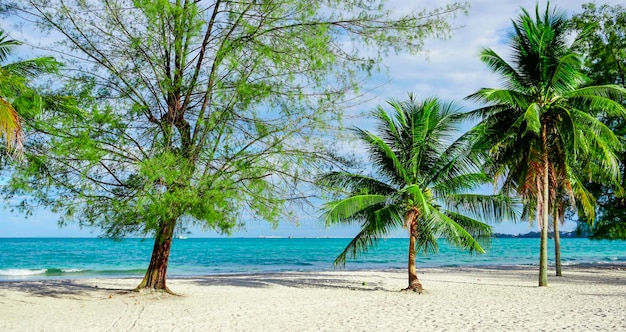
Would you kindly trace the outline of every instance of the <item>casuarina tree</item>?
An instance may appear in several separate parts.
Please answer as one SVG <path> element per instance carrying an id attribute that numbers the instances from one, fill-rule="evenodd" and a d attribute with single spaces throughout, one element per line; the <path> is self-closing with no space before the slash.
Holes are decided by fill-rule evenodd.
<path id="1" fill-rule="evenodd" d="M 314 1 L 292 0 L 261 1 L 185 0 L 168 1 L 120 0 L 29 0 L 4 2 L 4 7 L 27 24 L 34 22 L 51 36 L 38 44 L 43 49 L 54 53 L 66 63 L 63 91 L 75 94 L 78 108 L 50 113 L 32 126 L 38 134 L 28 159 L 31 166 L 15 174 L 11 183 L 15 193 L 28 192 L 27 197 L 58 212 L 64 222 L 75 220 L 81 225 L 102 228 L 106 236 L 119 237 L 131 234 L 154 236 L 154 246 L 147 272 L 137 289 L 167 290 L 166 275 L 173 236 L 190 226 L 230 233 L 252 217 L 273 222 L 292 217 L 291 203 L 308 194 L 306 183 L 325 162 L 324 145 L 329 143 L 325 133 L 341 120 L 347 98 L 352 98 L 369 75 L 378 69 L 382 58 L 390 52 L 420 52 L 425 37 L 446 37 L 450 31 L 449 20 L 467 7 L 463 4 L 454 4 L 430 11 L 407 11 L 403 14 L 389 11 L 383 1 Z M 20 206 L 29 208 L 29 200 Z M 47 40 L 59 42 L 46 45 Z"/>

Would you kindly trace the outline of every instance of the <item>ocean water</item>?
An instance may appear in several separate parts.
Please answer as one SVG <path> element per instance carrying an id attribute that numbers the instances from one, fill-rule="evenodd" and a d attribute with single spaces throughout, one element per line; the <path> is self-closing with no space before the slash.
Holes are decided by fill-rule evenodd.
<path id="1" fill-rule="evenodd" d="M 120 241 L 98 238 L 0 238 L 0 281 L 17 280 L 99 277 L 123 277 L 142 276 L 149 262 L 153 243 L 151 239 L 125 239 Z M 182 276 L 239 273 L 259 273 L 289 271 L 321 271 L 332 270 L 335 257 L 341 252 L 350 239 L 325 238 L 190 238 L 174 240 L 169 265 L 168 276 Z M 471 255 L 445 243 L 440 243 L 438 253 L 417 256 L 417 268 L 461 266 L 538 265 L 539 239 L 493 239 L 492 244 L 485 255 Z M 626 242 L 596 241 L 566 238 L 562 240 L 562 261 L 564 265 L 583 264 L 616 264 L 626 266 Z M 346 263 L 345 270 L 378 269 L 405 269 L 407 265 L 408 239 L 394 238 L 380 241 L 377 246 L 359 257 Z M 553 241 L 550 241 L 549 253 L 553 257 Z"/>

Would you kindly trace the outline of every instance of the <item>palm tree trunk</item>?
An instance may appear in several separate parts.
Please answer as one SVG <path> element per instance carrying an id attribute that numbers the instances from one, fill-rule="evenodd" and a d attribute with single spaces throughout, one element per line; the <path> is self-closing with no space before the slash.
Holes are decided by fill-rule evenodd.
<path id="1" fill-rule="evenodd" d="M 556 272 L 556 276 L 562 276 L 561 259 L 560 245 L 559 222 L 559 211 L 556 205 L 554 209 L 553 224 L 554 235 L 555 247 L 555 260 Z"/>
<path id="2" fill-rule="evenodd" d="M 544 168 L 543 171 L 543 186 L 541 196 L 542 194 L 542 201 L 538 208 L 541 208 L 542 215 L 541 226 L 540 253 L 539 272 L 539 286 L 542 287 L 547 286 L 547 270 L 548 266 L 547 262 L 548 250 L 547 252 L 548 233 L 549 211 L 549 160 L 547 144 L 547 136 L 546 129 L 544 124 L 542 132 L 543 148 L 543 153 L 542 160 Z"/>
<path id="3" fill-rule="evenodd" d="M 423 290 L 423 286 L 419 281 L 417 276 L 416 265 L 415 266 L 416 255 L 415 251 L 417 235 L 417 223 L 414 218 L 410 223 L 410 238 L 408 264 L 408 280 L 409 284 L 405 291 L 411 290 L 421 294 Z"/>
<path id="4" fill-rule="evenodd" d="M 146 289 L 162 291 L 173 294 L 168 288 L 166 284 L 166 276 L 169 258 L 173 236 L 176 223 L 176 218 L 171 219 L 161 223 L 155 238 L 152 255 L 149 266 L 142 281 L 134 290 L 139 291 Z"/>

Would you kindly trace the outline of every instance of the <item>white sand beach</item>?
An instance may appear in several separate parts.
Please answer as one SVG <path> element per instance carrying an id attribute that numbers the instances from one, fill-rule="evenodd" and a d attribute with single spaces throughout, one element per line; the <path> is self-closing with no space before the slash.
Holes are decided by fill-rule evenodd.
<path id="1" fill-rule="evenodd" d="M 127 291 L 138 284 L 139 279 L 96 279 L 0 282 L 0 331 L 554 331 L 626 331 L 626 269 L 612 268 L 569 268 L 564 270 L 564 278 L 551 277 L 547 288 L 537 288 L 537 270 L 529 268 L 453 268 L 420 270 L 420 278 L 426 290 L 423 294 L 399 292 L 407 284 L 405 271 L 346 271 L 209 276 L 189 278 L 170 278 L 169 287 L 181 296 L 152 293 L 136 293 Z"/>

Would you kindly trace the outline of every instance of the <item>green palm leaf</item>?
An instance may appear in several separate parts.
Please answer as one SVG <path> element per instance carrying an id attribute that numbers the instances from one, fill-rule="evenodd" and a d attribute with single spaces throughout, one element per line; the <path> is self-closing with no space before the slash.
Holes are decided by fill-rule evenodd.
<path id="1" fill-rule="evenodd" d="M 10 58 L 14 47 L 21 45 L 18 41 L 9 38 L 5 31 L 0 30 L 0 135 L 4 136 L 7 149 L 20 152 L 22 147 L 23 133 L 21 122 L 20 112 L 26 112 L 33 108 L 37 108 L 41 107 L 41 97 L 36 94 L 28 85 L 28 79 L 37 78 L 39 75 L 47 73 L 55 73 L 59 67 L 59 63 L 52 58 L 48 57 L 44 57 L 25 60 L 10 63 L 6 63 Z M 17 104 L 25 106 L 23 110 Z M 28 102 L 24 101 L 29 98 Z"/>
<path id="2" fill-rule="evenodd" d="M 452 212 L 448 212 L 447 214 L 454 223 L 452 224 L 456 229 L 456 231 L 460 236 L 458 240 L 461 247 L 469 249 L 470 252 L 483 253 L 485 248 L 489 248 L 490 244 L 490 239 L 492 235 L 492 227 L 475 219 L 465 216 L 465 215 Z"/>
<path id="3" fill-rule="evenodd" d="M 368 176 L 355 173 L 331 172 L 323 176 L 317 181 L 318 185 L 334 190 L 345 197 L 324 204 L 323 214 L 327 226 L 342 223 L 360 223 L 362 229 L 348 244 L 335 261 L 335 265 L 343 266 L 348 258 L 353 258 L 374 246 L 377 240 L 388 235 L 392 230 L 403 226 L 409 230 L 409 274 L 410 288 L 421 287 L 411 284 L 411 280 L 416 280 L 414 254 L 416 250 L 425 253 L 438 251 L 438 239 L 444 238 L 464 249 L 477 252 L 484 252 L 483 248 L 471 235 L 475 235 L 484 240 L 488 239 L 490 227 L 474 218 L 489 216 L 498 217 L 515 215 L 510 201 L 501 196 L 483 196 L 469 193 L 478 186 L 490 182 L 491 178 L 479 171 L 482 158 L 469 152 L 473 139 L 459 139 L 455 141 L 459 124 L 465 118 L 460 112 L 460 107 L 453 103 L 444 103 L 435 98 L 429 98 L 421 102 L 411 96 L 405 101 L 389 101 L 392 110 L 388 113 L 380 106 L 372 113 L 377 121 L 377 134 L 358 128 L 354 128 L 354 133 L 367 147 L 376 176 Z M 450 212 L 447 208 L 453 203 L 456 211 Z M 464 219 L 462 213 L 469 213 Z"/>
<path id="4" fill-rule="evenodd" d="M 626 99 L 626 89 L 614 85 L 586 86 L 585 77 L 582 73 L 583 58 L 568 45 L 568 20 L 562 12 L 552 9 L 548 5 L 542 14 L 536 6 L 534 19 L 525 9 L 513 24 L 513 32 L 510 37 L 511 58 L 509 63 L 489 48 L 481 51 L 481 60 L 493 71 L 503 77 L 503 89 L 484 88 L 466 98 L 485 104 L 468 116 L 480 119 L 479 124 L 467 133 L 465 141 L 472 142 L 475 153 L 482 158 L 486 153 L 490 158 L 484 160 L 483 167 L 493 176 L 504 193 L 515 191 L 524 203 L 522 215 L 532 220 L 536 216 L 541 216 L 542 240 L 545 244 L 547 236 L 548 215 L 541 212 L 558 209 L 557 202 L 578 200 L 586 214 L 591 214 L 595 199 L 582 188 L 579 173 L 587 176 L 614 177 L 619 174 L 616 152 L 623 148 L 620 139 L 596 118 L 605 115 L 626 117 L 626 108 L 618 101 Z M 546 253 L 542 250 L 540 266 L 541 285 L 547 284 L 546 270 L 547 266 Z M 583 42 L 579 35 L 574 43 Z M 582 167 L 573 172 L 573 167 Z M 548 186 L 544 187 L 544 178 Z"/>
<path id="5" fill-rule="evenodd" d="M 347 258 L 355 258 L 360 254 L 367 252 L 371 248 L 375 246 L 377 241 L 381 238 L 388 236 L 393 226 L 398 227 L 402 224 L 402 218 L 401 213 L 397 206 L 393 205 L 389 205 L 377 210 L 373 213 L 367 214 L 363 219 L 361 230 L 348 244 L 341 254 L 338 255 L 334 262 L 334 266 L 345 266 Z"/>
<path id="6" fill-rule="evenodd" d="M 332 202 L 325 204 L 324 209 L 326 217 L 326 225 L 329 226 L 335 224 L 352 223 L 358 221 L 364 211 L 373 206 L 383 203 L 388 198 L 383 195 L 356 195 L 358 196 L 353 196 L 337 201 Z"/>
<path id="7" fill-rule="evenodd" d="M 371 193 L 376 193 L 384 195 L 392 195 L 396 190 L 387 184 L 374 178 L 362 175 L 345 172 L 331 172 L 321 176 L 316 182 L 319 185 L 324 187 L 340 189 L 348 192 Z"/>
<path id="8" fill-rule="evenodd" d="M 370 132 L 356 128 L 354 130 L 359 138 L 363 141 L 368 144 L 369 151 L 379 167 L 379 171 L 392 179 L 397 183 L 402 183 L 408 180 L 408 174 L 406 170 L 391 147 L 382 139 Z"/>

